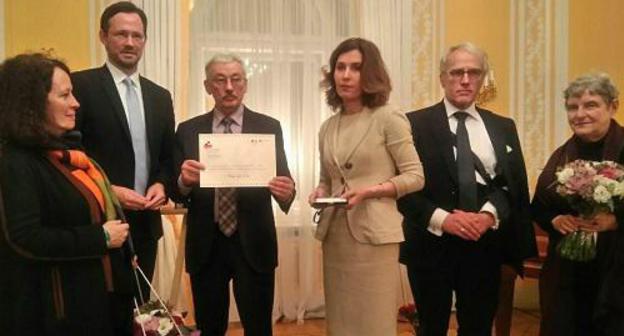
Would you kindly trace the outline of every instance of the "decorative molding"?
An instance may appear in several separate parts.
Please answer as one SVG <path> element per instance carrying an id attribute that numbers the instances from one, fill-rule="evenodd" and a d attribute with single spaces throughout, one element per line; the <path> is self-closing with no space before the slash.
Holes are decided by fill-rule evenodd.
<path id="1" fill-rule="evenodd" d="M 5 22 L 6 24 L 5 15 L 5 5 L 4 0 L 0 0 L 0 60 L 4 60 L 5 56 L 5 42 L 6 44 L 5 35 Z"/>
<path id="2" fill-rule="evenodd" d="M 517 124 L 519 135 L 524 149 L 527 172 L 531 186 L 533 185 L 547 159 L 565 132 L 565 113 L 561 113 L 560 87 L 566 83 L 561 79 L 567 76 L 567 1 L 554 2 L 547 0 L 536 0 L 518 1 L 510 0 L 511 19 L 510 40 L 510 63 L 511 67 L 510 86 L 510 111 Z"/>
<path id="3" fill-rule="evenodd" d="M 419 107 L 431 105 L 440 99 L 440 88 L 438 78 L 438 61 L 444 47 L 442 42 L 444 34 L 444 0 L 437 1 L 433 0 L 414 0 L 413 7 L 413 29 L 412 38 L 413 58 L 412 62 L 413 66 L 412 77 L 412 107 Z"/>
<path id="4" fill-rule="evenodd" d="M 568 125 L 567 116 L 563 102 L 563 91 L 567 86 L 569 79 L 569 0 L 560 0 L 555 2 L 556 6 L 554 13 L 554 60 L 555 66 L 553 99 L 554 98 L 554 106 L 553 110 L 555 114 L 553 119 L 554 125 L 554 143 L 553 149 L 563 143 L 570 135 L 570 129 Z"/>

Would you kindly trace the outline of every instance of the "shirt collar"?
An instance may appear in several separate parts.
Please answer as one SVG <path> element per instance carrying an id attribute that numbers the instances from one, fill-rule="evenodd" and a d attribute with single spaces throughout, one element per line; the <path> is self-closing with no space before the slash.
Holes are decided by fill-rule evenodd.
<path id="1" fill-rule="evenodd" d="M 462 111 L 467 113 L 472 117 L 478 120 L 481 120 L 480 114 L 477 111 L 475 103 L 472 103 L 468 108 L 464 109 L 460 109 L 455 106 L 445 97 L 443 100 L 448 118 L 452 118 L 453 114 L 459 111 Z"/>
<path id="2" fill-rule="evenodd" d="M 125 78 L 130 77 L 135 85 L 140 88 L 139 76 L 139 72 L 137 71 L 130 75 L 125 74 L 124 72 L 109 61 L 107 59 L 106 63 L 106 67 L 107 66 L 112 76 L 115 83 L 116 84 L 121 84 Z"/>
<path id="3" fill-rule="evenodd" d="M 244 106 L 245 105 L 241 104 L 236 111 L 229 115 L 228 117 L 233 120 L 233 121 L 236 125 L 241 126 L 242 124 L 243 118 Z M 215 107 L 214 110 L 214 124 L 216 125 L 220 125 L 222 120 L 225 118 L 225 115 Z"/>

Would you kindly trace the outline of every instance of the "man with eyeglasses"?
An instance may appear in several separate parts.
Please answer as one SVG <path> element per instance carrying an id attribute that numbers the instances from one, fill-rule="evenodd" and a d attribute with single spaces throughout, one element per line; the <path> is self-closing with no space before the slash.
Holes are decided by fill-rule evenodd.
<path id="1" fill-rule="evenodd" d="M 146 40 L 147 19 L 145 13 L 131 2 L 123 1 L 108 6 L 101 15 L 99 37 L 107 52 L 107 61 L 102 67 L 72 73 L 74 94 L 81 106 L 76 115 L 76 129 L 82 132 L 82 142 L 89 156 L 101 165 L 109 178 L 115 193 L 125 211 L 139 265 L 150 280 L 154 271 L 158 239 L 162 236 L 162 224 L 159 209 L 167 200 L 166 188 L 173 172 L 172 152 L 174 136 L 174 116 L 171 95 L 166 89 L 141 76 L 138 71 L 138 64 L 142 56 Z M 132 301 L 128 301 L 128 311 L 122 310 L 115 312 L 128 321 L 127 333 L 118 332 L 117 334 L 131 334 Z M 142 297 L 148 301 L 150 294 L 149 287 L 142 280 L 141 285 Z"/>
<path id="2" fill-rule="evenodd" d="M 415 146 L 421 158 L 427 182 L 423 190 L 408 195 L 398 201 L 399 207 L 404 216 L 404 231 L 406 240 L 401 247 L 401 262 L 407 266 L 410 283 L 420 318 L 421 335 L 446 335 L 451 311 L 453 292 L 456 298 L 456 315 L 459 326 L 459 335 L 491 335 L 492 323 L 497 309 L 501 264 L 508 263 L 520 272 L 525 258 L 536 254 L 535 241 L 529 214 L 529 195 L 524 161 L 515 125 L 512 120 L 476 106 L 475 101 L 489 68 L 486 53 L 471 43 L 463 43 L 450 48 L 440 63 L 440 80 L 445 96 L 438 104 L 407 114 L 412 127 Z"/>
<path id="3" fill-rule="evenodd" d="M 228 326 L 229 298 L 229 282 L 233 282 L 234 295 L 245 335 L 272 336 L 272 314 L 274 293 L 275 271 L 277 264 L 277 240 L 271 198 L 276 200 L 282 211 L 287 212 L 295 196 L 295 186 L 290 174 L 285 154 L 281 127 L 279 121 L 251 110 L 242 103 L 247 89 L 247 79 L 243 62 L 239 57 L 229 54 L 217 54 L 206 64 L 204 85 L 207 93 L 214 97 L 215 105 L 212 111 L 181 123 L 177 129 L 174 156 L 178 189 L 173 199 L 188 204 L 188 232 L 186 242 L 186 267 L 191 278 L 196 322 L 203 335 L 225 335 Z M 275 135 L 276 169 L 277 175 L 268 183 L 268 187 L 226 188 L 199 188 L 199 172 L 205 168 L 198 160 L 199 150 L 198 135 L 203 133 L 250 133 Z"/>

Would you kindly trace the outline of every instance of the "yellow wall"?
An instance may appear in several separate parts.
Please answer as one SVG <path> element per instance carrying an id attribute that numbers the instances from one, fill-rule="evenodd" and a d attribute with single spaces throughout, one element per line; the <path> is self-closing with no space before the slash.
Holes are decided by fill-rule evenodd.
<path id="1" fill-rule="evenodd" d="M 54 49 L 53 55 L 65 60 L 72 69 L 85 68 L 90 66 L 89 33 L 89 5 L 88 0 L 5 0 L 5 56 L 9 57 L 27 51 L 35 52 L 44 49 Z"/>
<path id="2" fill-rule="evenodd" d="M 444 42 L 446 47 L 465 41 L 470 41 L 482 48 L 488 53 L 490 63 L 494 71 L 498 93 L 496 99 L 488 103 L 486 107 L 504 115 L 509 115 L 509 89 L 508 84 L 510 71 L 509 66 L 509 2 L 497 0 L 447 0 L 445 4 L 445 31 Z"/>
<path id="3" fill-rule="evenodd" d="M 620 36 L 624 29 L 624 20 L 620 17 L 624 10 L 624 3 L 620 0 L 602 0 L 598 1 L 570 1 L 569 16 L 569 72 L 570 80 L 584 73 L 591 71 L 605 71 L 611 76 L 620 90 L 620 100 L 624 100 L 624 39 Z M 621 106 L 616 118 L 620 123 L 624 122 L 624 107 Z"/>

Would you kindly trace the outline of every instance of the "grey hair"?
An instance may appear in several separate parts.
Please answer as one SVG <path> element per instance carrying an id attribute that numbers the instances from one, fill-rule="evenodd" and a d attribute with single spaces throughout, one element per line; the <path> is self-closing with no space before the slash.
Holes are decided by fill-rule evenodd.
<path id="1" fill-rule="evenodd" d="M 211 75 L 210 70 L 213 65 L 219 63 L 230 63 L 235 62 L 241 65 L 242 70 L 244 78 L 247 78 L 246 69 L 245 65 L 240 57 L 234 54 L 224 53 L 218 53 L 213 56 L 206 64 L 204 69 L 205 71 L 206 79 L 209 80 L 211 79 Z"/>
<path id="2" fill-rule="evenodd" d="M 479 58 L 481 62 L 481 69 L 483 72 L 484 76 L 488 74 L 490 69 L 487 53 L 483 50 L 474 44 L 470 42 L 462 42 L 449 48 L 444 56 L 440 60 L 440 64 L 439 66 L 440 70 L 440 74 L 445 73 L 448 69 L 448 59 L 450 55 L 456 51 L 461 50 L 469 53 Z"/>
<path id="3" fill-rule="evenodd" d="M 580 76 L 573 80 L 563 92 L 564 98 L 567 102 L 569 98 L 582 96 L 586 92 L 595 95 L 600 95 L 607 104 L 611 103 L 618 100 L 619 92 L 617 88 L 607 73 L 600 72 L 596 73 L 591 73 Z"/>

